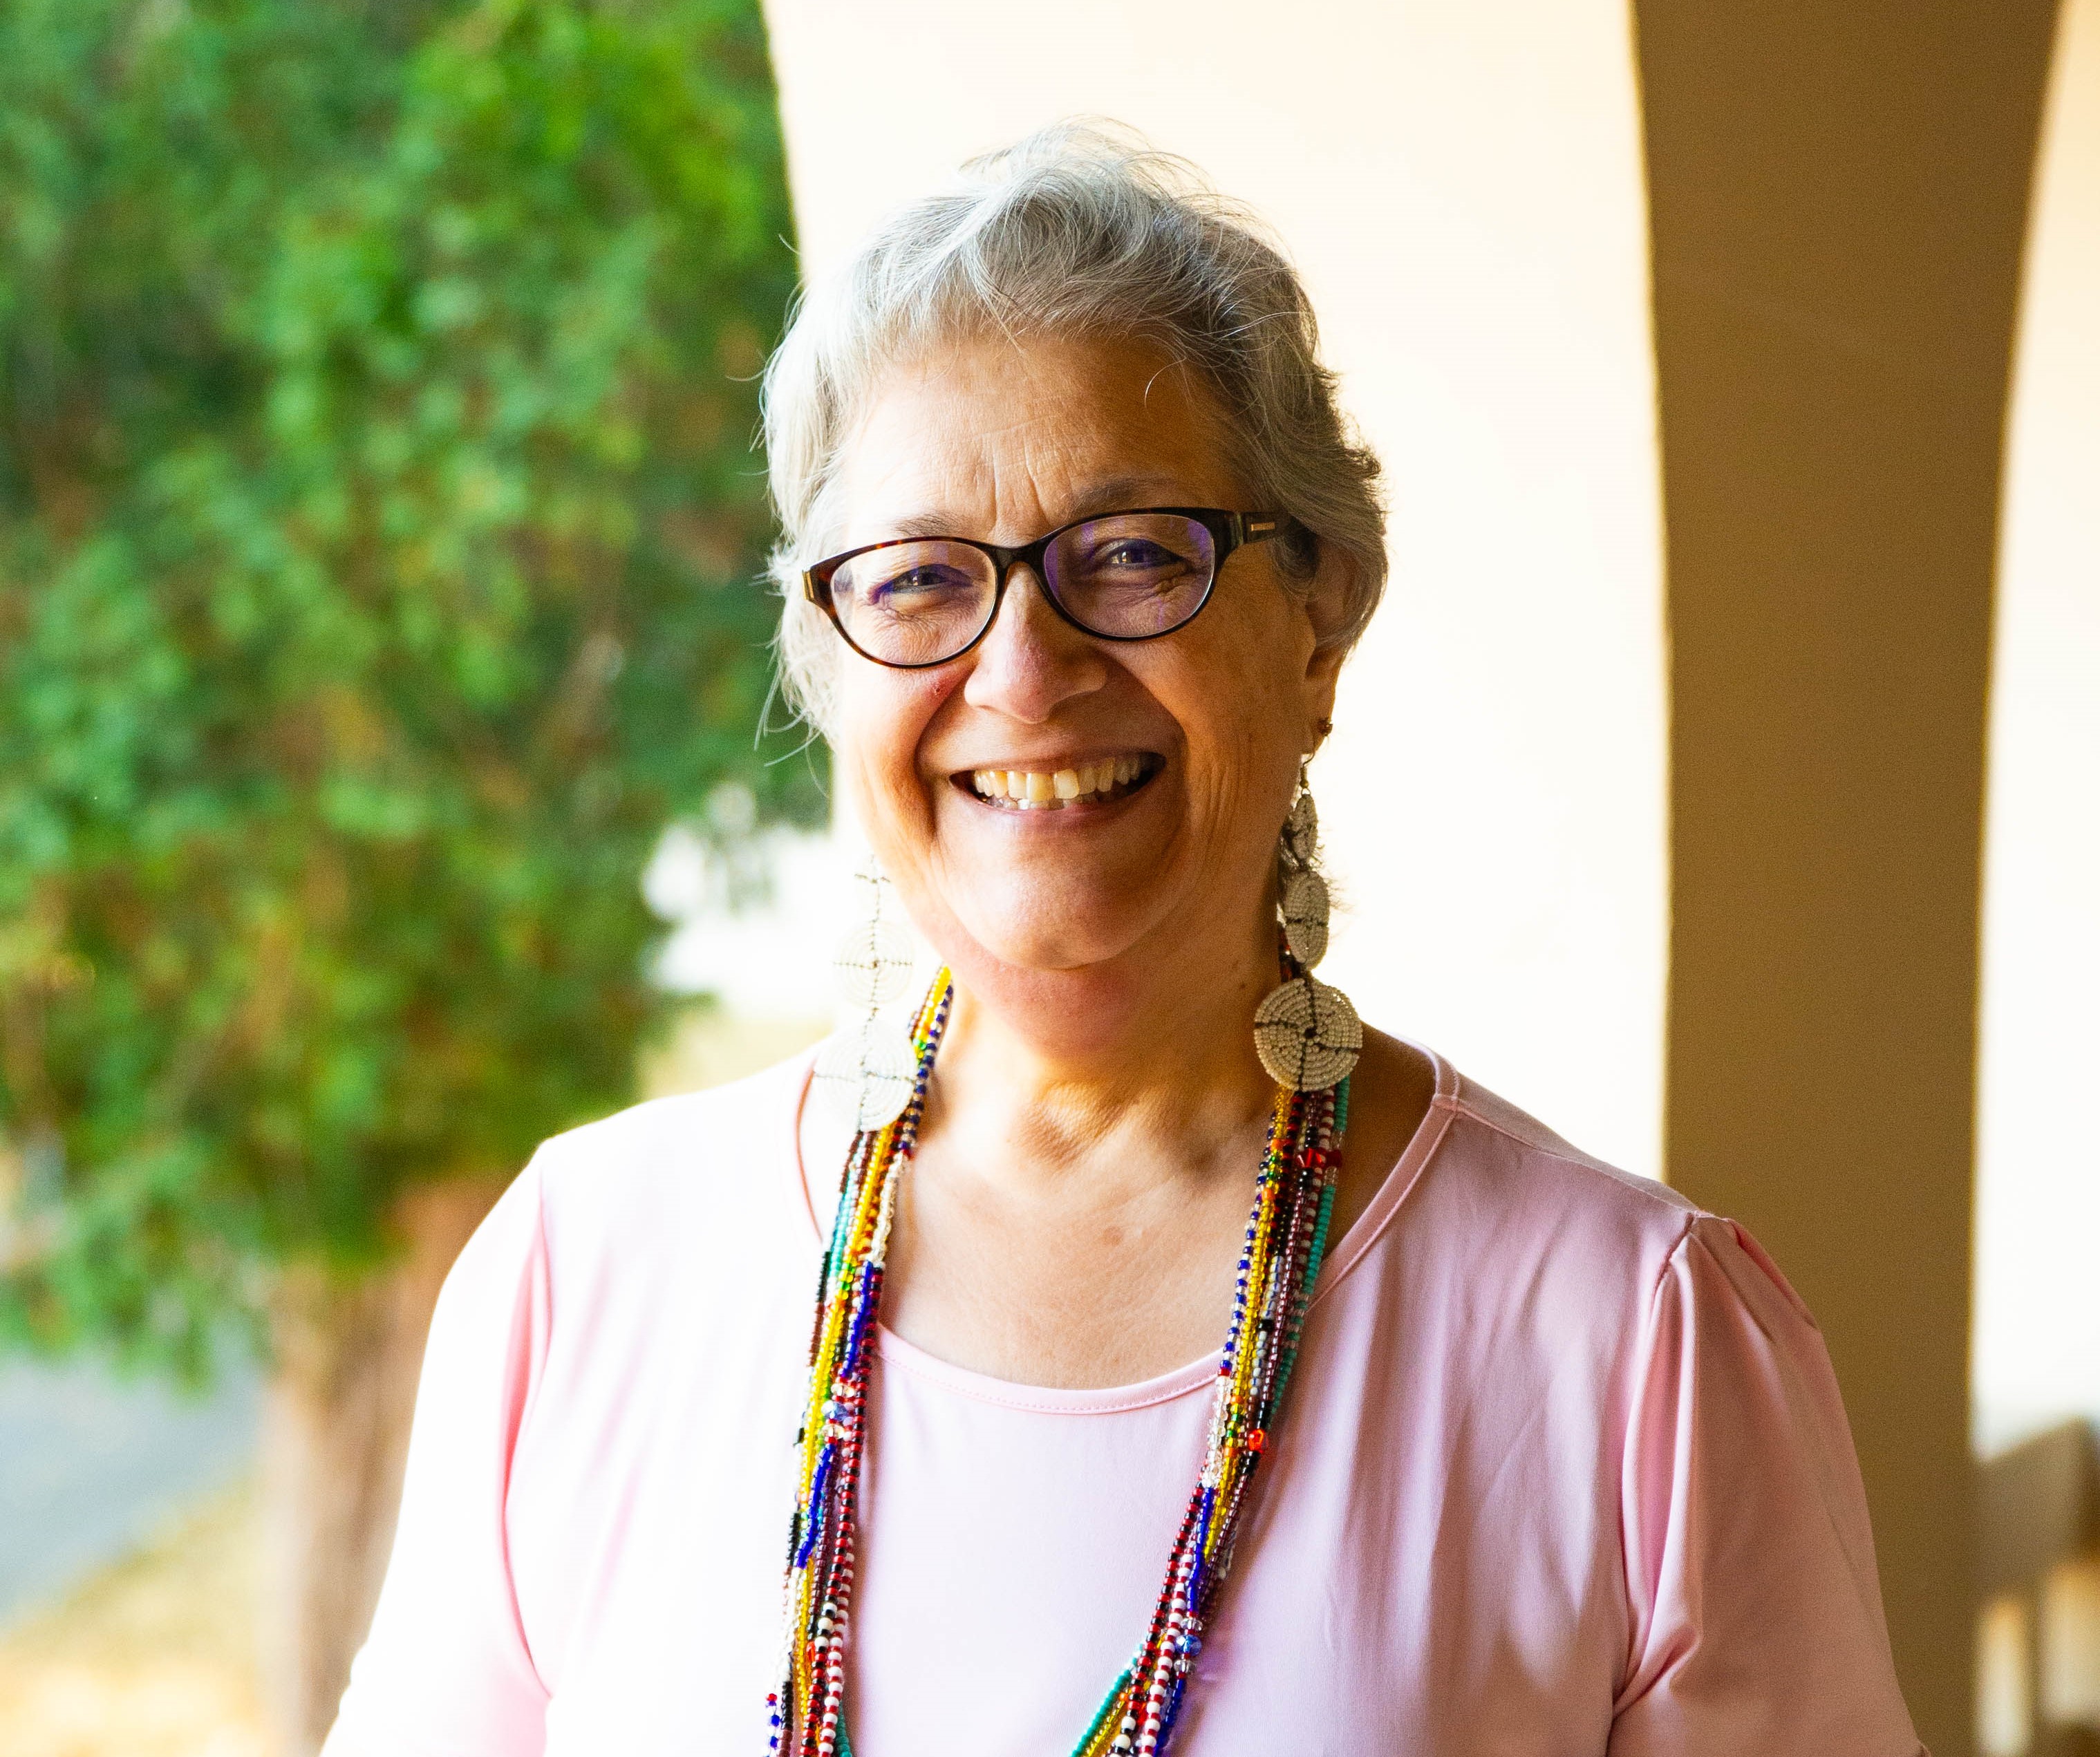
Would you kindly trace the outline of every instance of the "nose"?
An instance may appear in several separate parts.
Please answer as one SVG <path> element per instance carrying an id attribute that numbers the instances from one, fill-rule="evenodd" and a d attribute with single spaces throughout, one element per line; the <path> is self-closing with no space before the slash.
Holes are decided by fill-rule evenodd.
<path id="1" fill-rule="evenodd" d="M 1048 722 L 1064 704 L 1103 687 L 1108 675 L 1108 664 L 1093 640 L 1061 619 L 1050 602 L 1039 576 L 1026 564 L 1016 563 L 992 625 L 969 656 L 973 663 L 962 693 L 968 703 L 1033 725 Z"/>

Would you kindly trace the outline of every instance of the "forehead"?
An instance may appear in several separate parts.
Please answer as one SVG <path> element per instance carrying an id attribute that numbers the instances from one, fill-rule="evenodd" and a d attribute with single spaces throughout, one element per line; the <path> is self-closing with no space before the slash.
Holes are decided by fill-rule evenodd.
<path id="1" fill-rule="evenodd" d="M 1220 441 L 1223 423 L 1215 398 L 1198 377 L 1153 345 L 1127 340 L 973 338 L 923 351 L 891 365 L 877 381 L 842 452 L 832 497 L 833 534 L 847 545 L 936 528 L 992 541 L 1022 541 L 1070 519 L 1132 504 L 1238 505 L 1238 497 Z"/>

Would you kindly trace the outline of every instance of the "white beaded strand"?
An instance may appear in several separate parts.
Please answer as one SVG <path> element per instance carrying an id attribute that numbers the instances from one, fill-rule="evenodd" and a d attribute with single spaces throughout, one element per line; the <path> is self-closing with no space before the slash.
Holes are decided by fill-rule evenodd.
<path id="1" fill-rule="evenodd" d="M 911 1100 L 918 1058 L 902 1027 L 883 1016 L 880 1008 L 909 989 L 913 969 L 912 943 L 889 881 L 870 855 L 855 871 L 853 880 L 862 908 L 834 955 L 833 965 L 843 1001 L 864 1014 L 858 1026 L 836 1036 L 818 1055 L 813 1072 L 815 1086 L 827 1104 L 859 1133 L 877 1130 L 901 1115 Z"/>

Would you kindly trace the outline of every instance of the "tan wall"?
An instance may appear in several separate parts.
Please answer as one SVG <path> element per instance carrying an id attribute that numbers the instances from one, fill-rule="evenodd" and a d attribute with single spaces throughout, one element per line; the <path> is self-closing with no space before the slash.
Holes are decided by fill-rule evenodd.
<path id="1" fill-rule="evenodd" d="M 802 248 L 814 268 L 835 260 L 884 209 L 929 188 L 964 157 L 1072 113 L 1114 114 L 1196 161 L 1278 225 L 1308 278 L 1348 397 L 1391 472 L 1394 593 L 1344 683 L 1335 735 L 1313 776 L 1346 904 L 1327 969 L 1375 1023 L 1430 1042 L 1588 1147 L 1647 1173 L 1659 1171 L 1665 911 L 1663 665 L 1659 541 L 1638 118 L 1624 0 L 1523 0 L 1498 7 L 1403 8 L 1327 0 L 1279 11 L 1246 0 L 1082 0 L 1045 10 L 920 0 L 908 7 L 776 0 L 769 4 Z"/>

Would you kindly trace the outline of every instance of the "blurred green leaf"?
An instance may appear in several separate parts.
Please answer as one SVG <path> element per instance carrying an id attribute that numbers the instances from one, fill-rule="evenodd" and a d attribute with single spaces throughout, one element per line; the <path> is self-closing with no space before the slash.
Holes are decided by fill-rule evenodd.
<path id="1" fill-rule="evenodd" d="M 625 1101 L 638 1044 L 662 1005 L 643 975 L 656 934 L 638 877 L 661 828 L 734 783 L 770 819 L 817 814 L 816 770 L 752 736 L 770 681 L 753 361 L 779 325 L 793 276 L 774 100 L 753 0 L 0 0 L 0 1338 L 57 1347 L 95 1338 L 141 1359 L 194 1370 L 227 1314 L 251 1310 L 269 1264 L 316 1252 L 352 1265 L 377 1255 L 393 1199 L 412 1181 L 513 1168 L 541 1135 Z"/>

